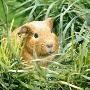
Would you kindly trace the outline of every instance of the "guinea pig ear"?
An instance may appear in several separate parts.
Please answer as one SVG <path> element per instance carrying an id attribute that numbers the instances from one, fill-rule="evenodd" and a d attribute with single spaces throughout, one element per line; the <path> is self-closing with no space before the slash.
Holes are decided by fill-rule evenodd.
<path id="1" fill-rule="evenodd" d="M 45 22 L 50 28 L 51 30 L 53 27 L 53 19 L 51 18 L 46 18 L 48 19 L 44 20 Z"/>
<path id="2" fill-rule="evenodd" d="M 31 30 L 30 27 L 26 26 L 22 26 L 21 28 L 20 26 L 20 29 L 18 33 L 19 37 L 26 37 L 31 34 Z"/>

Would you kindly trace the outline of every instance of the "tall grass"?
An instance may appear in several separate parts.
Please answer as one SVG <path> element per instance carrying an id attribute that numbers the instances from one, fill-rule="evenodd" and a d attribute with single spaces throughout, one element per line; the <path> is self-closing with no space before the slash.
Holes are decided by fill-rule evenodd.
<path id="1" fill-rule="evenodd" d="M 2 90 L 90 90 L 90 45 L 89 47 L 90 41 L 90 1 L 88 0 L 37 0 L 0 0 L 0 41 L 2 41 L 3 36 L 7 37 L 7 42 L 5 46 L 4 47 L 2 43 L 0 45 L 0 88 Z M 31 69 L 26 70 L 20 67 L 22 63 L 21 61 L 20 54 L 19 56 L 20 49 L 16 42 L 17 41 L 14 41 L 14 45 L 10 45 L 11 41 L 10 36 L 12 31 L 19 26 L 27 22 L 29 22 L 35 20 L 42 20 L 49 17 L 53 17 L 54 21 L 54 29 L 53 31 L 58 35 L 60 42 L 60 49 L 54 60 L 49 63 L 48 67 L 41 67 L 37 65 L 36 65 Z M 32 61 L 35 62 L 35 61 L 36 60 Z"/>

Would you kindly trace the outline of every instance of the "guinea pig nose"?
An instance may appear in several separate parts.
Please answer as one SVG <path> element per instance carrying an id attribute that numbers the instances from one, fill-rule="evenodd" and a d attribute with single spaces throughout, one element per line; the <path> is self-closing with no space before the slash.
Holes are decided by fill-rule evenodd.
<path id="1" fill-rule="evenodd" d="M 53 46 L 53 44 L 47 44 L 46 47 L 48 48 L 52 48 Z"/>

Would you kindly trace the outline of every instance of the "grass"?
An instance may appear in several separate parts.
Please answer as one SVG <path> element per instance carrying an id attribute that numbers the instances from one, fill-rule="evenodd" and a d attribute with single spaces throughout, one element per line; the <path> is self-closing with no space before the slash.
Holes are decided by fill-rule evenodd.
<path id="1" fill-rule="evenodd" d="M 1 41 L 4 34 L 6 35 L 8 41 L 7 42 L 6 46 L 3 46 L 1 42 L 0 46 L 0 89 L 3 90 L 90 90 L 90 45 L 89 47 L 90 41 L 90 12 L 90 1 L 88 0 L 38 0 L 0 0 L 0 41 Z M 34 64 L 34 68 L 26 70 L 20 67 L 21 63 L 22 63 L 20 59 L 21 59 L 19 55 L 19 47 L 16 42 L 15 42 L 13 46 L 11 46 L 10 37 L 11 32 L 16 28 L 21 25 L 27 22 L 29 22 L 35 20 L 42 20 L 49 17 L 53 17 L 54 21 L 54 32 L 58 35 L 60 42 L 60 49 L 54 60 L 49 63 L 48 67 L 41 67 L 37 65 L 39 64 Z M 32 61 L 35 62 L 35 61 L 36 60 Z"/>

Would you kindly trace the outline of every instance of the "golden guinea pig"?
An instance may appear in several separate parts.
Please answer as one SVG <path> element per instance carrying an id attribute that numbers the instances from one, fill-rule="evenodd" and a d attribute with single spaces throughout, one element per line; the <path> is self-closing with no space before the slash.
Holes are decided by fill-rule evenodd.
<path id="1" fill-rule="evenodd" d="M 23 61 L 30 65 L 32 65 L 32 60 L 37 59 L 43 59 L 40 62 L 40 63 L 42 66 L 46 66 L 47 65 L 49 61 L 50 61 L 55 57 L 51 54 L 57 53 L 59 48 L 59 44 L 58 44 L 59 42 L 58 37 L 52 32 L 53 26 L 53 22 L 52 18 L 48 18 L 42 21 L 33 21 L 25 24 L 14 30 L 11 34 L 11 41 L 13 46 L 14 46 L 13 43 L 13 41 L 17 41 L 17 44 L 21 44 L 20 56 L 21 56 Z M 23 38 L 22 40 L 21 42 L 21 38 Z"/>

